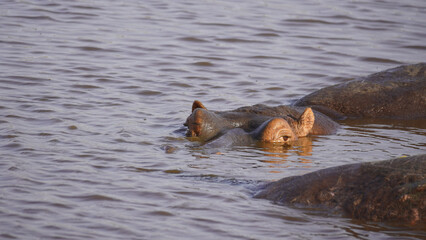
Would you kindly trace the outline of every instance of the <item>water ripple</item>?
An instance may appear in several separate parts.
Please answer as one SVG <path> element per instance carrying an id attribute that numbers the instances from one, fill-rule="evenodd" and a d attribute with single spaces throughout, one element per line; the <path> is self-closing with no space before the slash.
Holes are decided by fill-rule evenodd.
<path id="1" fill-rule="evenodd" d="M 288 148 L 246 146 L 224 149 L 221 154 L 206 154 L 197 143 L 186 140 L 183 124 L 191 111 L 192 101 L 199 99 L 211 110 L 226 110 L 259 103 L 271 105 L 287 104 L 315 90 L 399 65 L 424 61 L 425 39 L 424 5 L 422 1 L 364 1 L 358 2 L 336 1 L 222 1 L 104 1 L 0 1 L 0 171 L 0 215 L 2 219 L 0 238 L 31 239 L 213 239 L 353 238 L 422 238 L 424 234 L 411 229 L 354 222 L 348 219 L 307 210 L 279 206 L 252 198 L 252 189 L 259 183 L 346 163 L 379 160 L 411 154 L 423 153 L 425 148 L 425 121 L 408 123 L 392 122 L 344 122 L 341 130 L 335 135 L 312 138 L 309 147 L 296 146 Z"/>
<path id="2" fill-rule="evenodd" d="M 296 25 L 307 25 L 311 26 L 313 24 L 318 24 L 335 25 L 344 25 L 348 24 L 346 22 L 342 22 L 328 21 L 316 19 L 285 19 L 287 20 L 283 20 L 287 23 L 285 24 L 292 23 Z"/>

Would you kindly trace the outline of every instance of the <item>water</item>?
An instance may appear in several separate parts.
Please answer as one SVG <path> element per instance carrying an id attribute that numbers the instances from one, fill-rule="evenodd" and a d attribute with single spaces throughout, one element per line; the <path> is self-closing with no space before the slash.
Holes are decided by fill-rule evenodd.
<path id="1" fill-rule="evenodd" d="M 303 1 L 136 1 L 5 1 L 0 2 L 0 239 L 318 239 L 354 239 L 425 238 L 425 231 L 404 226 L 355 221 L 326 211 L 278 206 L 267 201 L 252 198 L 253 190 L 259 183 L 337 165 L 424 153 L 426 148 L 426 128 L 423 121 L 400 122 L 392 121 L 347 121 L 337 135 L 306 138 L 306 143 L 289 148 L 263 146 L 242 146 L 223 150 L 221 154 L 207 154 L 194 143 L 185 139 L 182 124 L 190 112 L 192 101 L 198 98 L 210 109 L 225 110 L 258 103 L 270 105 L 287 104 L 317 89 L 403 64 L 422 62 L 426 56 L 426 3 L 420 0 L 398 1 Z"/>

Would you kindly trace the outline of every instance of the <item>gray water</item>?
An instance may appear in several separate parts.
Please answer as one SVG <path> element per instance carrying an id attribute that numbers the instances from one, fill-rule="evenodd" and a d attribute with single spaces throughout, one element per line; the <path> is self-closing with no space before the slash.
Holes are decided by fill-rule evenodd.
<path id="1" fill-rule="evenodd" d="M 333 0 L 243 1 L 184 1 L 133 0 L 123 1 L 16 1 L 2 0 L 0 7 L 0 239 L 349 239 L 426 238 L 425 230 L 400 225 L 357 221 L 327 211 L 276 205 L 266 200 L 252 199 L 255 189 L 260 183 L 342 164 L 386 159 L 424 153 L 426 148 L 426 128 L 424 120 L 404 122 L 392 121 L 346 121 L 336 135 L 305 138 L 305 143 L 286 148 L 278 146 L 242 146 L 220 150 L 222 154 L 210 154 L 184 137 L 182 124 L 190 113 L 192 101 L 198 99 L 210 109 L 227 110 L 258 103 L 270 105 L 287 104 L 317 89 L 404 64 L 426 61 L 426 2 L 422 0 L 342 1 Z"/>

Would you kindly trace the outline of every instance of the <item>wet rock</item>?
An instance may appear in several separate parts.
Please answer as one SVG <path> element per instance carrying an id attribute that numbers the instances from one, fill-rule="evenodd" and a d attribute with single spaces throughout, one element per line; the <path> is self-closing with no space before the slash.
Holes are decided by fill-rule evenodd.
<path id="1" fill-rule="evenodd" d="M 418 64 L 402 66 L 390 69 L 351 81 L 344 83 L 335 85 L 321 89 L 302 98 L 295 103 L 295 106 L 310 106 L 315 110 L 319 111 L 335 119 L 345 116 L 351 118 L 386 118 L 405 119 L 426 118 L 426 63 L 418 63 Z"/>
<path id="2" fill-rule="evenodd" d="M 278 181 L 267 184 L 264 189 L 254 197 L 259 198 L 264 198 L 280 204 L 301 204 L 305 206 L 320 206 L 340 210 L 346 215 L 358 219 L 376 221 L 395 221 L 413 224 L 424 224 L 426 220 L 426 154 L 409 157 L 376 162 L 352 164 L 329 168 L 298 176 L 284 178 Z"/>

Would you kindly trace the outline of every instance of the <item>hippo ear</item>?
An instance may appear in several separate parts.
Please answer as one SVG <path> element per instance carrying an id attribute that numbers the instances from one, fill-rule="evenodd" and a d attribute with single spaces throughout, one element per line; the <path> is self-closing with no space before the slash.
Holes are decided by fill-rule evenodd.
<path id="1" fill-rule="evenodd" d="M 311 130 L 313 127 L 315 119 L 314 114 L 311 108 L 307 107 L 305 110 L 302 114 L 298 120 L 297 133 L 298 136 L 301 137 L 308 135 Z"/>
<path id="2" fill-rule="evenodd" d="M 193 102 L 192 109 L 192 113 L 195 109 L 199 108 L 206 109 L 207 111 L 207 109 L 200 101 L 196 100 Z"/>

